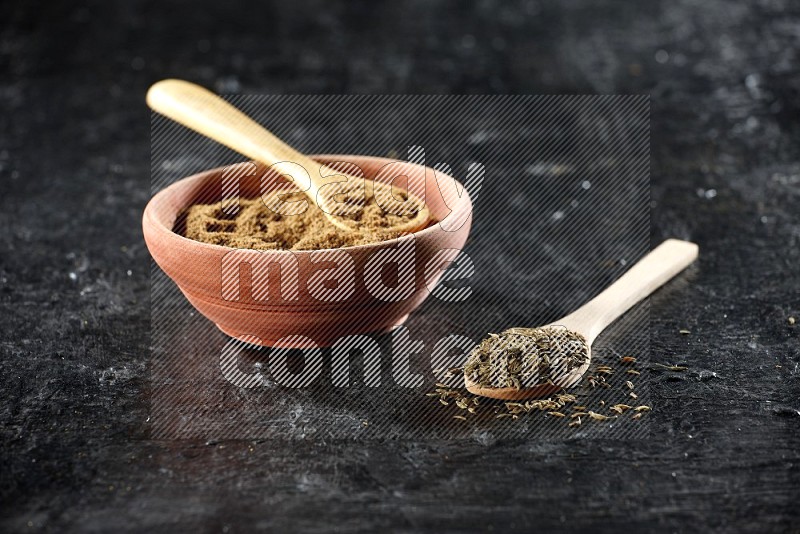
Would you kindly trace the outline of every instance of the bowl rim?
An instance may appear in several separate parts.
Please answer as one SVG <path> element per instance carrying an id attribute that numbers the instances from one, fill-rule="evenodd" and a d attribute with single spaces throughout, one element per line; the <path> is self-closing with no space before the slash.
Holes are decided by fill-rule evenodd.
<path id="1" fill-rule="evenodd" d="M 326 153 L 308 155 L 313 159 L 349 158 L 366 159 L 390 162 L 400 161 L 411 165 L 420 166 L 453 179 L 461 188 L 462 192 L 455 207 L 448 216 L 459 215 L 466 211 L 470 212 L 458 229 L 450 231 L 440 228 L 441 220 L 413 233 L 408 233 L 391 239 L 369 243 L 334 248 L 293 250 L 289 249 L 270 249 L 262 250 L 243 248 L 236 248 L 194 240 L 181 235 L 161 222 L 153 213 L 155 209 L 154 204 L 167 195 L 170 190 L 178 189 L 190 180 L 196 180 L 209 175 L 220 172 L 234 165 L 244 165 L 253 161 L 246 160 L 201 171 L 179 179 L 160 190 L 152 196 L 145 206 L 142 219 L 145 227 L 149 221 L 149 226 L 162 235 L 173 236 L 168 239 L 177 238 L 179 242 L 216 252 L 237 250 L 263 254 L 277 254 L 322 253 L 334 250 L 349 250 L 354 251 L 370 249 L 378 247 L 387 247 L 418 236 L 426 236 L 440 232 L 457 233 L 464 225 L 471 224 L 473 204 L 466 186 L 455 177 L 427 166 L 401 160 L 377 156 L 353 154 L 333 154 Z"/>

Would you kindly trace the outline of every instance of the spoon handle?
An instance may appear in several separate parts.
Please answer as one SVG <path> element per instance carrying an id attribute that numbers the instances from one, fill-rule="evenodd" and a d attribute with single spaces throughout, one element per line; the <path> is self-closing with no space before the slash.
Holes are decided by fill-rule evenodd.
<path id="1" fill-rule="evenodd" d="M 317 193 L 322 184 L 319 171 L 323 166 L 289 146 L 236 108 L 218 96 L 202 87 L 182 80 L 168 79 L 156 83 L 149 89 L 146 99 L 149 106 L 155 111 L 252 159 L 273 167 L 279 173 L 291 176 L 298 187 L 305 192 L 313 201 L 317 203 Z M 308 176 L 304 176 L 296 164 L 304 168 Z"/>
<path id="2" fill-rule="evenodd" d="M 695 243 L 673 239 L 668 239 L 649 253 L 614 283 L 593 299 L 574 312 L 553 324 L 563 325 L 572 330 L 583 334 L 590 345 L 599 334 L 609 325 L 628 310 L 687 267 L 697 258 L 699 249 Z"/>

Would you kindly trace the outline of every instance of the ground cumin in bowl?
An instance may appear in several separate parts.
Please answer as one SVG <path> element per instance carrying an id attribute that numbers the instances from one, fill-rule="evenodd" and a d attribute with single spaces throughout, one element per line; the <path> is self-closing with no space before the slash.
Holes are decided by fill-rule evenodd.
<path id="1" fill-rule="evenodd" d="M 300 213 L 284 215 L 271 209 L 282 196 L 296 202 L 305 200 L 303 192 L 288 194 L 275 192 L 263 198 L 248 199 L 240 198 L 234 201 L 238 204 L 238 213 L 232 215 L 226 212 L 222 201 L 212 204 L 195 204 L 187 210 L 184 235 L 193 240 L 241 249 L 270 250 L 309 250 L 332 249 L 379 242 L 399 237 L 403 234 L 388 229 L 402 216 L 385 213 L 373 198 L 367 198 L 366 204 L 358 214 L 359 226 L 354 232 L 343 231 L 332 224 L 315 204 L 306 202 L 306 208 Z"/>
<path id="2" fill-rule="evenodd" d="M 293 215 L 285 222 L 263 206 L 276 191 L 288 192 L 286 183 L 266 168 L 250 163 L 210 170 L 178 181 L 156 194 L 144 209 L 143 228 L 146 244 L 157 264 L 173 280 L 194 307 L 227 334 L 253 343 L 296 347 L 329 346 L 346 335 L 385 331 L 403 323 L 409 314 L 425 300 L 447 266 L 466 242 L 471 224 L 472 204 L 466 189 L 453 178 L 423 166 L 381 158 L 347 155 L 314 157 L 330 167 L 340 162 L 357 166 L 367 178 L 386 182 L 401 175 L 409 191 L 424 199 L 434 220 L 430 226 L 414 233 L 400 236 L 381 233 L 380 228 L 368 227 L 352 235 L 325 226 L 322 213 L 311 204 L 301 218 Z M 238 207 L 234 215 L 222 207 L 223 182 L 230 198 L 231 176 L 236 176 Z M 383 172 L 391 165 L 392 173 Z"/>

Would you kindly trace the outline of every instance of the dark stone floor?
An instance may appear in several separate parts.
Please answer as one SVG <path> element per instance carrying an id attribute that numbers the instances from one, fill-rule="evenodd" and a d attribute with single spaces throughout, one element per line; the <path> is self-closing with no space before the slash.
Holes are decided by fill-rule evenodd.
<path id="1" fill-rule="evenodd" d="M 395 3 L 266 2 L 235 8 L 226 2 L 140 2 L 19 2 L 0 5 L 0 225 L 0 356 L 0 523 L 3 531 L 377 531 L 455 531 L 470 530 L 779 532 L 800 530 L 800 323 L 800 281 L 800 8 L 787 0 L 640 2 L 476 2 L 473 7 L 450 1 Z M 651 438 L 641 440 L 381 441 L 264 440 L 214 443 L 150 440 L 148 433 L 148 386 L 150 258 L 142 239 L 139 220 L 150 193 L 150 114 L 142 99 L 149 84 L 164 77 L 186 78 L 228 93 L 649 93 L 651 97 L 652 239 L 678 235 L 699 242 L 703 255 L 688 285 L 651 298 L 651 352 L 689 365 L 690 372 L 652 380 Z"/>

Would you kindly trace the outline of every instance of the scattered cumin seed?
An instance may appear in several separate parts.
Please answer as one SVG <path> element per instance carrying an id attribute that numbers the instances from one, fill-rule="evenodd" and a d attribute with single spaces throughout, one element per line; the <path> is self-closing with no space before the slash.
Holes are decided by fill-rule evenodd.
<path id="1" fill-rule="evenodd" d="M 589 410 L 588 414 L 592 419 L 601 421 L 610 420 L 616 418 L 616 416 L 612 417 L 606 416 Z"/>
<path id="2" fill-rule="evenodd" d="M 675 365 L 668 365 L 657 363 L 652 364 L 656 366 L 671 371 L 684 371 L 688 369 L 688 367 Z"/>
<path id="3" fill-rule="evenodd" d="M 678 332 L 682 335 L 687 335 L 691 334 L 691 331 L 686 329 L 682 329 Z"/>
<path id="4" fill-rule="evenodd" d="M 435 391 L 424 394 L 428 397 L 435 398 L 444 406 L 455 405 L 461 412 L 452 407 L 450 414 L 455 420 L 470 421 L 469 414 L 488 415 L 493 414 L 496 419 L 510 418 L 516 420 L 530 412 L 545 412 L 546 416 L 562 418 L 572 427 L 580 425 L 583 419 L 590 418 L 596 421 L 609 421 L 622 416 L 630 410 L 632 419 L 640 419 L 646 411 L 651 411 L 650 406 L 640 405 L 635 408 L 620 402 L 612 406 L 611 402 L 599 399 L 590 402 L 580 393 L 574 395 L 561 388 L 550 398 L 513 402 L 480 401 L 479 397 L 437 381 Z M 619 385 L 622 381 L 609 376 L 616 372 L 612 365 L 600 364 L 593 367 L 593 373 L 584 377 L 583 386 L 614 389 L 618 391 Z M 639 377 L 641 373 L 634 364 L 638 359 L 632 356 L 618 356 L 620 362 L 628 365 L 616 371 Z M 682 371 L 689 368 L 676 365 L 647 362 L 643 364 L 648 370 Z M 638 399 L 633 381 L 624 381 L 629 398 Z M 464 368 L 454 367 L 445 370 L 449 372 L 462 372 Z M 589 404 L 594 404 L 600 412 L 588 410 Z M 518 380 L 526 376 L 524 369 L 518 377 L 513 377 Z M 547 363 L 548 354 L 541 354 L 543 362 Z M 509 356 L 509 366 L 518 362 Z M 576 404 L 583 400 L 586 405 Z M 482 411 L 479 405 L 485 405 Z"/>

